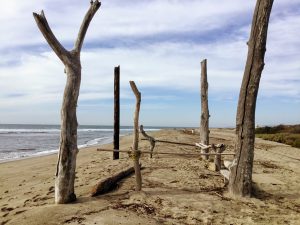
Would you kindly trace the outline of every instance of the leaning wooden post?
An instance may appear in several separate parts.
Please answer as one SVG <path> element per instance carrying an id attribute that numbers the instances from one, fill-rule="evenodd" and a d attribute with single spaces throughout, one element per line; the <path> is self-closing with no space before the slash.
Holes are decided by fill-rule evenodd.
<path id="1" fill-rule="evenodd" d="M 43 11 L 39 14 L 33 13 L 34 18 L 41 32 L 50 46 L 65 66 L 65 71 L 67 78 L 61 111 L 61 129 L 59 153 L 56 171 L 55 184 L 55 202 L 60 204 L 72 202 L 76 200 L 76 197 L 74 189 L 76 163 L 76 159 L 78 151 L 77 140 L 77 125 L 78 127 L 76 112 L 77 104 L 79 93 L 81 78 L 81 66 L 80 55 L 85 35 L 92 19 L 101 4 L 98 0 L 91 1 L 91 5 L 84 18 L 77 37 L 73 50 L 69 51 L 66 50 L 57 39 L 53 33 L 48 23 L 45 15 Z"/>
<path id="2" fill-rule="evenodd" d="M 114 136 L 113 145 L 115 150 L 119 150 L 119 142 L 120 124 L 120 66 L 114 68 L 114 133 L 113 138 Z M 113 154 L 113 158 L 114 160 L 119 159 L 119 153 L 118 151 L 114 151 Z"/>
<path id="3" fill-rule="evenodd" d="M 133 155 L 135 173 L 136 183 L 136 191 L 140 191 L 141 189 L 142 184 L 142 180 L 139 162 L 140 155 L 140 151 L 138 150 L 139 132 L 139 125 L 138 127 L 139 121 L 139 115 L 141 99 L 141 94 L 137 88 L 134 82 L 135 81 L 130 81 L 130 85 L 134 94 L 135 94 L 136 100 L 136 104 L 134 116 L 134 128 L 133 141 L 133 145 L 132 150 L 133 148 L 132 157 Z"/>
<path id="4" fill-rule="evenodd" d="M 248 54 L 242 83 L 239 98 L 236 121 L 236 142 L 235 149 L 236 153 L 229 178 L 229 192 L 234 196 L 246 197 L 246 196 L 250 197 L 252 192 L 252 174 L 254 154 L 255 130 L 255 111 L 257 95 L 262 71 L 264 67 L 264 59 L 266 48 L 267 34 L 269 19 L 272 10 L 273 0 L 257 0 L 252 22 L 252 25 L 250 37 L 248 44 Z"/>
<path id="5" fill-rule="evenodd" d="M 200 141 L 202 144 L 209 145 L 209 118 L 208 99 L 208 91 L 207 72 L 207 61 L 205 58 L 201 63 L 201 116 L 200 135 Z M 210 149 L 201 149 L 201 153 L 208 153 Z M 202 158 L 208 160 L 210 156 L 206 155 L 203 155 Z"/>
<path id="6" fill-rule="evenodd" d="M 155 146 L 156 141 L 155 138 L 152 137 L 147 134 L 146 133 L 143 128 L 143 125 L 140 125 L 140 131 L 143 136 L 149 141 L 150 145 L 150 153 L 151 151 L 150 156 L 151 159 L 153 155 L 153 151 Z"/>

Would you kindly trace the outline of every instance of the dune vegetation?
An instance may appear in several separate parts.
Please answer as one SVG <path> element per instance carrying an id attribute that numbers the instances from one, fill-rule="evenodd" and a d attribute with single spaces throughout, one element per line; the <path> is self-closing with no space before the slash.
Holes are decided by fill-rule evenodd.
<path id="1" fill-rule="evenodd" d="M 273 141 L 290 145 L 294 147 L 300 148 L 300 125 L 277 125 L 279 126 L 274 126 L 272 127 L 268 126 L 256 128 L 255 133 L 256 131 L 256 137 L 263 138 L 261 139 Z"/>

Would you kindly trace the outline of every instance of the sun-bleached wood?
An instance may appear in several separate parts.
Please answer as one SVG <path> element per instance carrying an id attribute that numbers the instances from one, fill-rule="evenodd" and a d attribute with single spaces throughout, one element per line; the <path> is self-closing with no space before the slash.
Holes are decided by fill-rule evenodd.
<path id="1" fill-rule="evenodd" d="M 185 153 L 167 152 L 156 152 L 156 154 L 174 155 L 185 156 L 193 156 L 210 155 L 236 155 L 233 153 Z M 98 148 L 97 151 L 111 152 L 115 151 L 119 151 L 121 153 L 126 153 L 130 155 L 132 152 L 128 150 L 121 150 L 123 149 L 118 150 L 110 149 Z M 151 151 L 140 151 L 141 155 L 142 154 L 146 153 L 147 154 L 151 153 Z"/>
<path id="2" fill-rule="evenodd" d="M 124 178 L 128 177 L 129 176 L 134 173 L 134 167 L 130 167 L 123 170 L 118 173 L 111 176 L 103 179 L 98 182 L 97 183 L 92 189 L 90 194 L 92 197 L 107 193 L 108 192 L 115 188 L 118 182 Z"/>
<path id="3" fill-rule="evenodd" d="M 132 145 L 133 152 L 132 152 L 134 163 L 135 172 L 136 186 L 136 191 L 140 191 L 142 187 L 142 180 L 140 168 L 139 164 L 140 152 L 138 149 L 139 133 L 139 115 L 141 100 L 141 94 L 136 86 L 134 81 L 129 81 L 131 88 L 136 98 L 136 103 L 134 115 L 134 123 L 133 142 L 133 147 Z"/>
<path id="4" fill-rule="evenodd" d="M 66 86 L 65 87 L 61 112 L 61 125 L 60 144 L 55 182 L 55 203 L 62 204 L 72 202 L 76 200 L 76 197 L 74 189 L 76 163 L 76 159 L 78 151 L 77 140 L 77 128 L 78 124 L 77 121 L 76 110 L 79 93 L 81 78 L 81 71 L 80 52 L 88 26 L 94 15 L 99 8 L 101 4 L 98 0 L 92 2 L 84 18 L 73 50 L 68 51 L 62 46 L 53 33 L 48 23 L 45 15 L 43 11 L 39 14 L 33 12 L 33 15 L 38 27 L 50 46 L 65 66 L 65 72 L 67 76 Z"/>
<path id="5" fill-rule="evenodd" d="M 221 167 L 221 156 L 220 154 L 224 152 L 226 148 L 225 149 L 225 145 L 222 144 L 220 147 L 215 146 L 217 145 L 212 144 L 211 146 L 212 150 L 216 153 L 220 153 L 216 155 L 215 156 L 214 162 L 216 166 L 216 171 L 220 171 Z"/>
<path id="6" fill-rule="evenodd" d="M 235 148 L 236 154 L 235 159 L 235 163 L 231 169 L 229 183 L 229 191 L 233 196 L 244 197 L 250 197 L 252 193 L 252 174 L 254 154 L 255 130 L 255 114 L 256 102 L 261 75 L 264 67 L 264 58 L 266 49 L 267 33 L 270 15 L 272 10 L 273 0 L 257 0 L 252 22 L 252 25 L 250 37 L 248 44 L 248 54 L 243 79 L 241 86 L 237 111 L 236 124 L 236 143 Z"/>
<path id="7" fill-rule="evenodd" d="M 153 151 L 155 146 L 156 141 L 155 138 L 154 138 L 150 136 L 144 131 L 143 126 L 144 125 L 140 125 L 140 131 L 143 136 L 149 141 L 150 145 L 150 153 L 151 151 L 150 156 L 151 159 L 153 155 Z"/>
<path id="8" fill-rule="evenodd" d="M 208 91 L 207 72 L 207 61 L 205 58 L 201 63 L 201 116 L 200 135 L 200 142 L 203 144 L 208 145 L 209 143 L 209 118 L 208 99 Z M 200 150 L 203 153 L 208 153 L 209 149 L 204 149 L 204 148 Z M 210 156 L 206 155 L 203 155 L 202 158 L 208 160 Z"/>

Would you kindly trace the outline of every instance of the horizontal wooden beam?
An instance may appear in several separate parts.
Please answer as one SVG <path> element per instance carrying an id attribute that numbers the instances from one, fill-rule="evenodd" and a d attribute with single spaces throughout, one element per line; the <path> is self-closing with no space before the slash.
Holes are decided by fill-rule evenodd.
<path id="1" fill-rule="evenodd" d="M 233 153 L 183 153 L 167 152 L 156 152 L 156 154 L 174 155 L 185 156 L 193 156 L 210 155 L 236 155 Z M 98 148 L 97 151 L 113 152 L 118 151 L 122 153 L 129 153 L 132 151 L 126 150 L 120 150 L 108 149 Z M 142 153 L 151 153 L 151 151 L 139 151 Z"/>

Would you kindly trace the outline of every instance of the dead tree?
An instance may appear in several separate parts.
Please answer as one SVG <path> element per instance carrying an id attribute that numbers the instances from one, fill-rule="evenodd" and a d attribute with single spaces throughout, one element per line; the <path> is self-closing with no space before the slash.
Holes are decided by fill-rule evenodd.
<path id="1" fill-rule="evenodd" d="M 139 162 L 140 155 L 140 151 L 138 150 L 139 132 L 139 125 L 138 127 L 139 121 L 139 115 L 141 99 L 141 94 L 137 88 L 134 82 L 135 81 L 130 81 L 130 85 L 133 92 L 136 98 L 136 104 L 134 116 L 134 128 L 133 143 L 132 150 L 133 148 L 132 156 L 134 161 L 134 165 L 136 182 L 136 191 L 140 191 L 141 189 L 142 184 L 142 180 Z"/>
<path id="2" fill-rule="evenodd" d="M 200 135 L 200 142 L 205 145 L 209 145 L 209 118 L 208 99 L 208 91 L 207 72 L 207 61 L 205 58 L 201 63 L 201 116 Z M 201 149 L 201 153 L 208 153 L 209 149 Z M 202 158 L 208 160 L 210 156 L 206 155 L 203 155 Z"/>
<path id="3" fill-rule="evenodd" d="M 140 125 L 140 131 L 143 136 L 149 141 L 150 145 L 150 153 L 151 151 L 150 156 L 151 159 L 153 155 L 153 151 L 155 146 L 156 141 L 155 138 L 154 138 L 150 136 L 144 131 L 143 126 L 144 125 Z"/>
<path id="4" fill-rule="evenodd" d="M 76 114 L 76 110 L 79 93 L 81 78 L 81 69 L 80 54 L 84 39 L 89 25 L 94 15 L 99 8 L 101 4 L 98 0 L 94 1 L 91 1 L 91 5 L 86 14 L 81 25 L 75 45 L 73 50 L 67 51 L 56 38 L 51 29 L 43 11 L 39 14 L 33 13 L 36 22 L 41 32 L 50 46 L 65 66 L 65 71 L 67 78 L 61 111 L 61 127 L 60 144 L 55 183 L 55 203 L 68 203 L 76 200 L 76 196 L 74 190 L 74 186 L 76 162 L 76 157 L 78 152 L 77 139 L 77 126 L 78 126 Z"/>
<path id="5" fill-rule="evenodd" d="M 251 196 L 252 188 L 252 172 L 254 155 L 255 129 L 255 111 L 257 95 L 262 71 L 264 67 L 264 59 L 266 48 L 267 34 L 269 19 L 273 3 L 273 0 L 257 0 L 252 23 L 250 38 L 248 44 L 248 54 L 242 83 L 239 98 L 236 121 L 236 144 L 235 149 L 236 153 L 234 163 L 231 169 L 229 187 L 229 192 L 235 196 Z"/>
<path id="6" fill-rule="evenodd" d="M 117 150 L 119 149 L 119 142 L 120 124 L 120 66 L 114 68 L 114 137 L 114 142 L 113 140 L 114 149 Z M 114 153 L 113 151 L 113 159 L 119 159 L 119 152 L 115 151 Z"/>

